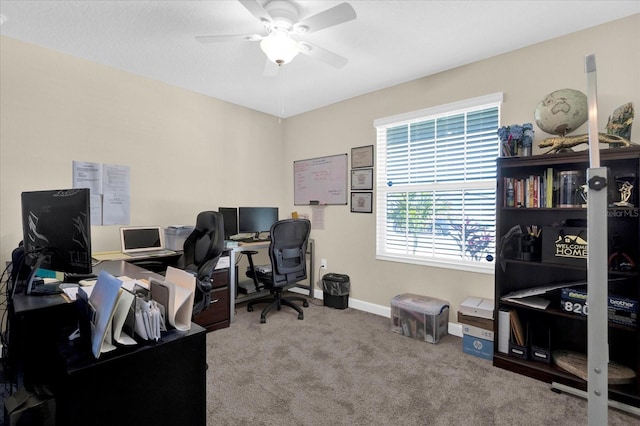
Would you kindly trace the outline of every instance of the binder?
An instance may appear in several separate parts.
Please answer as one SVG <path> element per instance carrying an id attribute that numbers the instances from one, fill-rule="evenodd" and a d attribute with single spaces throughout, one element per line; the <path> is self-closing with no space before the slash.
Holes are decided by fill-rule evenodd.
<path id="1" fill-rule="evenodd" d="M 112 275 L 104 271 L 101 271 L 94 287 L 88 300 L 89 310 L 89 317 L 91 329 L 91 342 L 92 352 L 95 358 L 99 358 L 100 354 L 115 349 L 112 343 L 111 337 L 112 327 L 112 321 L 117 303 L 122 291 L 122 282 Z"/>
<path id="2" fill-rule="evenodd" d="M 166 320 L 176 329 L 182 331 L 186 331 L 190 329 L 196 283 L 196 277 L 190 273 L 173 267 L 168 267 L 166 272 L 164 281 L 160 281 L 152 278 L 150 281 L 151 287 L 151 298 L 165 307 Z"/>
<path id="3" fill-rule="evenodd" d="M 499 330 L 498 341 L 498 351 L 502 353 L 509 354 L 509 341 L 511 333 L 510 320 L 510 310 L 504 308 L 499 310 L 498 320 L 499 322 L 498 326 Z"/>

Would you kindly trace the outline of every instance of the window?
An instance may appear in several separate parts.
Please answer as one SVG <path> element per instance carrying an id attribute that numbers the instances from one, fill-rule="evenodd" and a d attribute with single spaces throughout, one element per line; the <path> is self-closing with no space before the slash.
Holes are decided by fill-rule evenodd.
<path id="1" fill-rule="evenodd" d="M 495 220 L 496 158 L 499 154 L 499 142 L 497 134 L 502 93 L 377 120 L 373 123 L 377 130 L 376 229 L 376 255 L 378 259 L 443 267 L 489 273 L 493 273 L 494 263 L 486 260 L 487 255 L 495 256 Z"/>

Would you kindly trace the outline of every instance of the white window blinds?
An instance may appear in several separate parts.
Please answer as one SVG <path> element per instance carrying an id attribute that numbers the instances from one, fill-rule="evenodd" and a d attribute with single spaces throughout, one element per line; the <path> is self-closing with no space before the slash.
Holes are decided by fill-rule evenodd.
<path id="1" fill-rule="evenodd" d="M 502 93 L 378 120 L 374 124 L 377 130 L 376 230 L 377 258 L 388 260 L 492 273 L 494 265 L 486 260 L 488 255 L 495 255 L 495 218 L 496 158 L 500 150 L 497 133 Z"/>

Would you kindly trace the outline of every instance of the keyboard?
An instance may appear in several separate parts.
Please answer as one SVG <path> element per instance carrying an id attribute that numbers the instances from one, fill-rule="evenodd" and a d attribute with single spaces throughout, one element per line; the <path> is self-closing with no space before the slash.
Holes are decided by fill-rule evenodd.
<path id="1" fill-rule="evenodd" d="M 241 234 L 236 234 L 229 237 L 230 240 L 235 241 L 243 241 L 248 239 L 252 239 L 254 235 L 254 233 L 239 233 Z"/>
<path id="2" fill-rule="evenodd" d="M 155 250 L 151 251 L 147 251 L 131 253 L 127 253 L 128 256 L 133 257 L 149 257 L 160 256 L 171 255 L 176 254 L 176 252 L 171 250 Z"/>
<path id="3" fill-rule="evenodd" d="M 270 239 L 258 239 L 250 238 L 246 238 L 244 239 L 234 240 L 240 243 L 253 243 L 266 242 L 270 242 Z"/>

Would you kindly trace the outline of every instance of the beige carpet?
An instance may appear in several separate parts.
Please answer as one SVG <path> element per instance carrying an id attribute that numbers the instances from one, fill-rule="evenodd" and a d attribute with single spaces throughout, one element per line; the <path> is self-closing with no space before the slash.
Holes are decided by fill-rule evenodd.
<path id="1" fill-rule="evenodd" d="M 207 425 L 537 425 L 587 425 L 587 402 L 581 398 L 552 392 L 548 384 L 493 367 L 491 362 L 462 353 L 460 337 L 446 336 L 436 345 L 411 339 L 391 332 L 389 319 L 353 309 L 339 310 L 322 306 L 322 300 L 312 300 L 301 322 L 293 310 L 285 307 L 268 315 L 266 324 L 259 324 L 261 305 L 249 314 L 243 304 L 236 307 L 236 320 L 232 327 L 207 334 L 207 358 L 209 367 L 207 375 Z M 640 418 L 609 408 L 609 425 L 640 425 Z"/>

